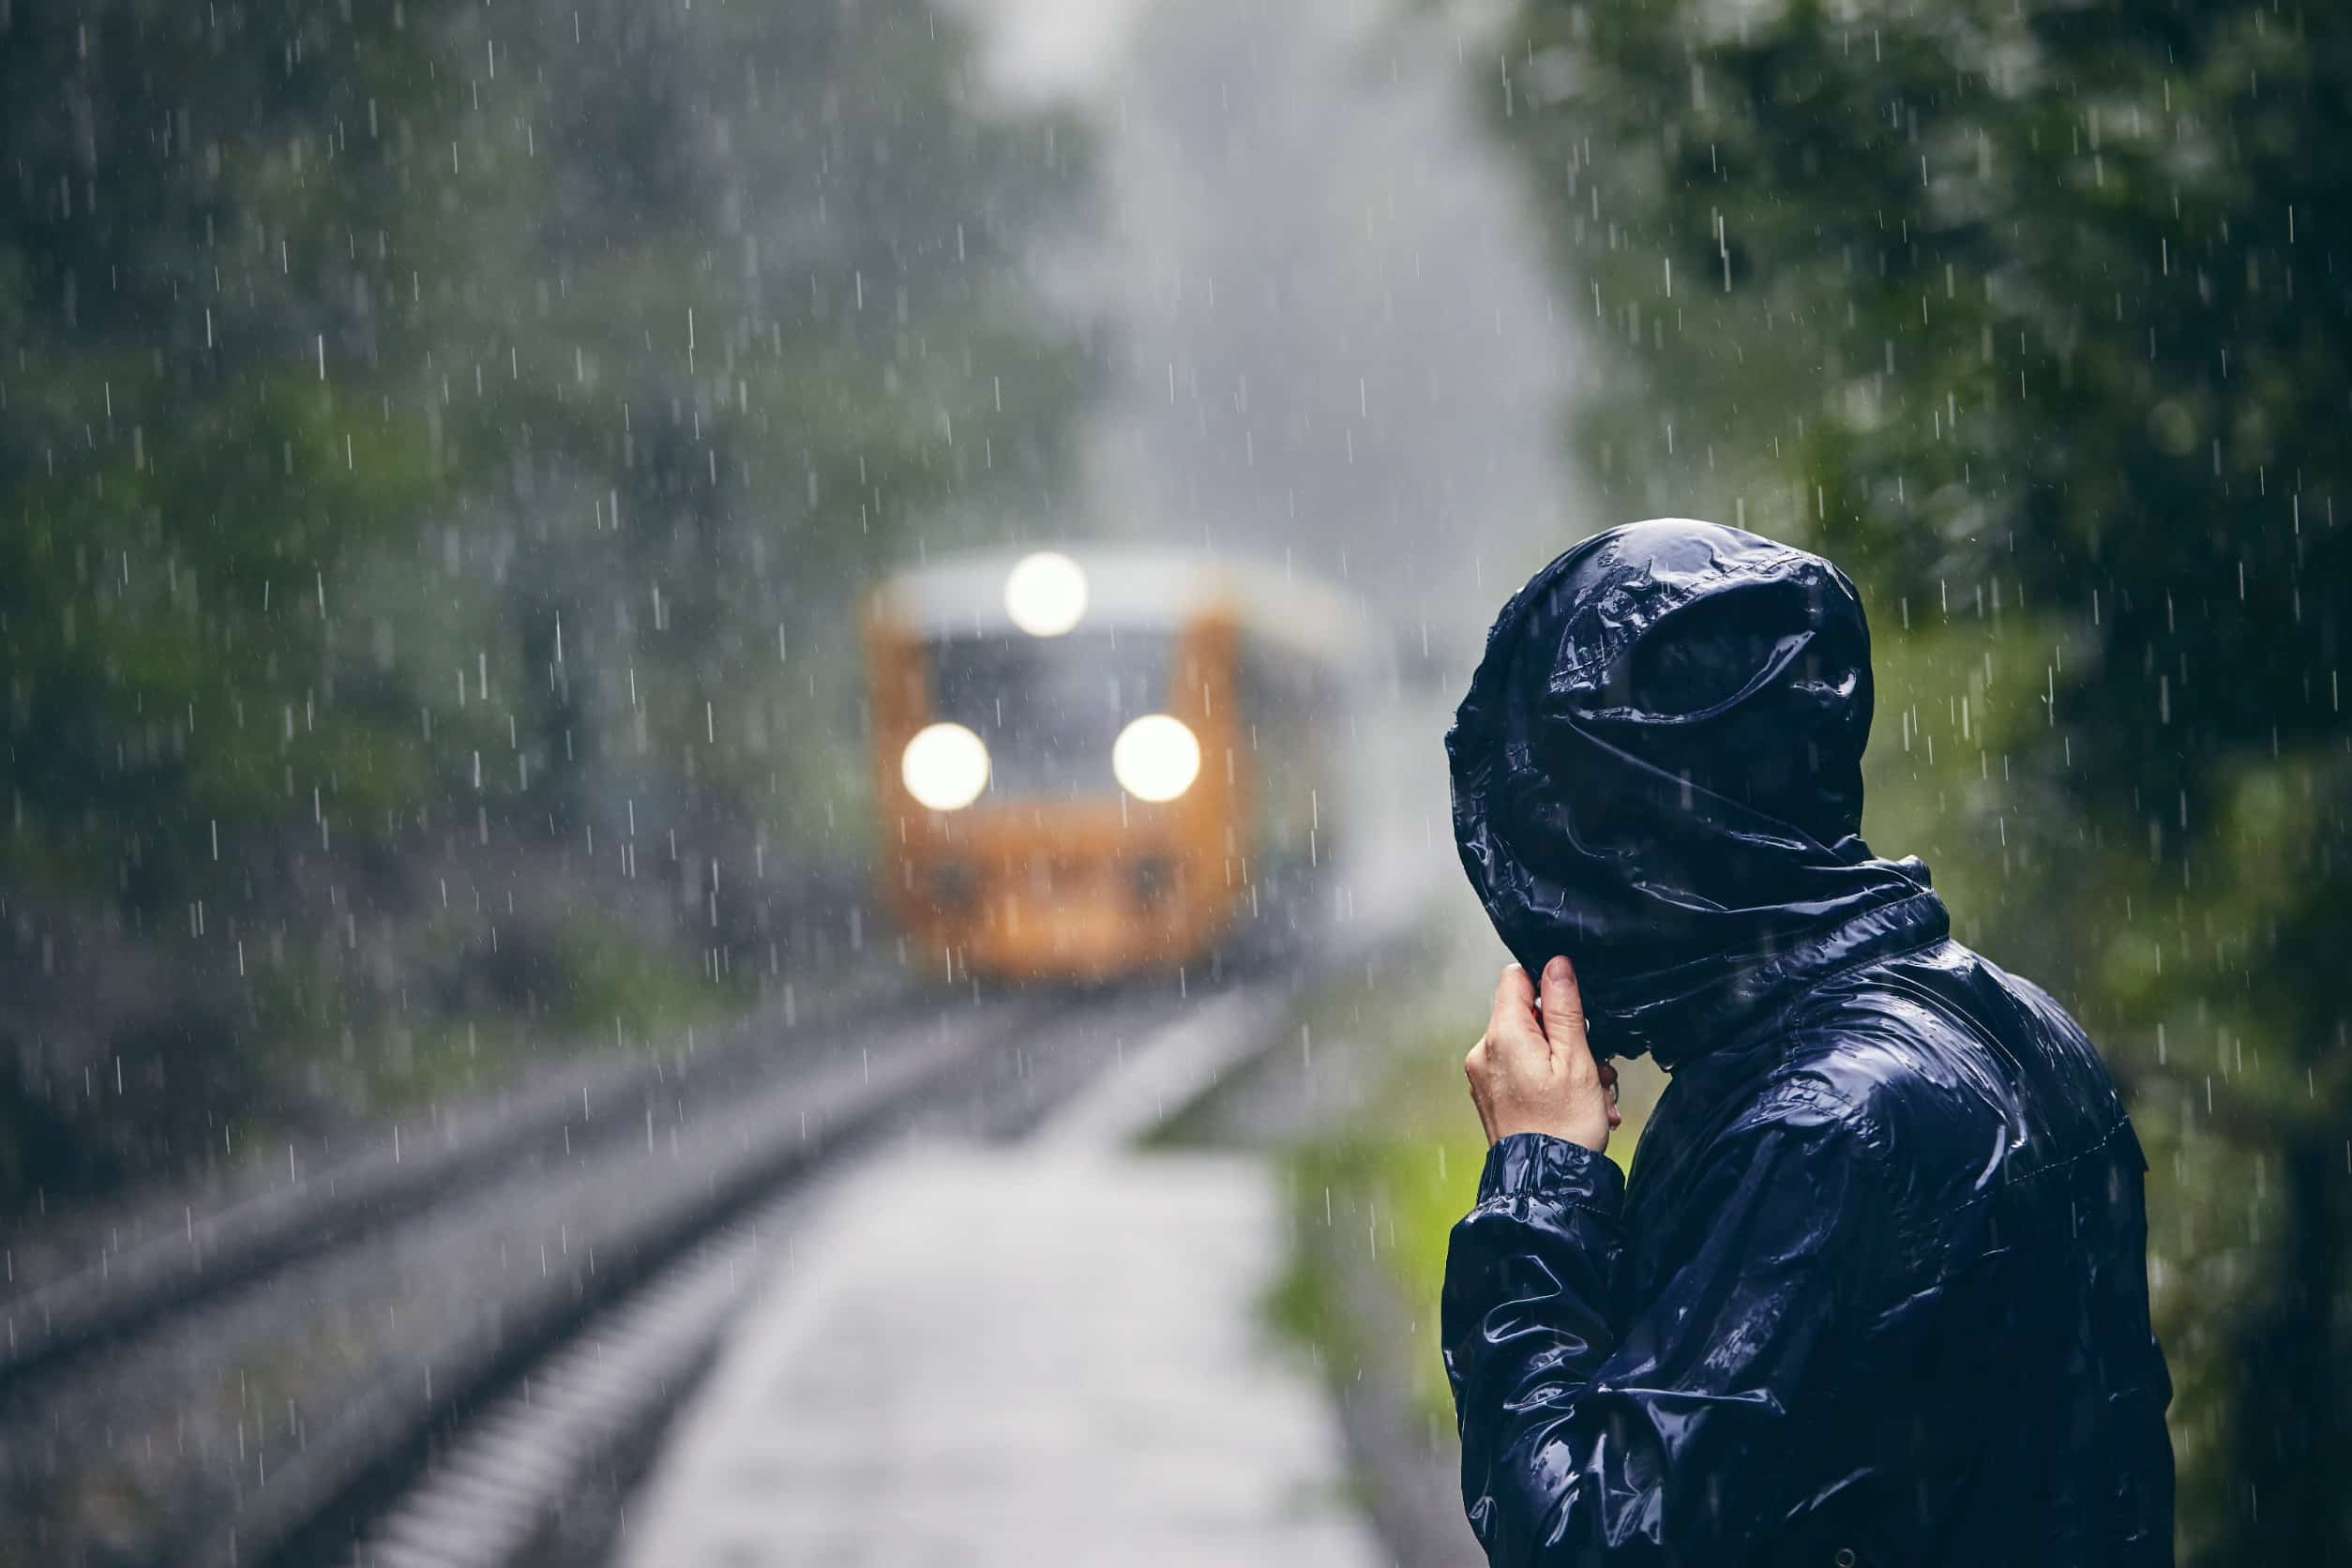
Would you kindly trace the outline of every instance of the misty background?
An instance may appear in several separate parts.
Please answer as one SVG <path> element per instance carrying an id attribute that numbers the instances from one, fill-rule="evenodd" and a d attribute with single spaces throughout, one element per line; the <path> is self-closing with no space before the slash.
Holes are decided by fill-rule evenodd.
<path id="1" fill-rule="evenodd" d="M 1417 1462 L 1442 1471 L 1452 1431 L 1425 1334 L 1444 1238 L 1475 1168 L 1457 1077 L 1493 944 L 1451 869 L 1439 735 L 1496 606 L 1533 567 L 1592 528 L 1661 512 L 1707 516 L 1828 550 L 1862 583 L 1880 649 L 1869 835 L 1879 852 L 1924 854 L 1966 939 L 2054 988 L 2115 1064 L 2151 1156 L 2151 1285 L 2176 1381 L 2183 1561 L 2319 1560 L 2352 1545 L 2335 1478 L 2352 1459 L 2352 1054 L 2336 970 L 2347 931 L 2342 647 L 2352 574 L 2335 509 L 2351 381 L 2340 159 L 2352 34 L 2332 15 L 2235 3 L 2146 18 L 2054 6 L 1428 5 L 1036 0 L 187 6 L 107 0 L 69 12 L 0 3 L 0 663 L 8 700 L 0 844 L 0 1199 L 11 1296 L 105 1259 L 126 1232 L 600 1055 L 656 1055 L 685 1031 L 906 995 L 928 983 L 877 912 L 857 599 L 892 570 L 965 546 L 1134 538 L 1272 562 L 1361 595 L 1381 624 L 1396 757 L 1363 779 L 1430 894 L 1417 956 L 1335 1008 L 1367 1047 L 1359 1113 L 1286 1155 L 1317 1216 L 1382 1214 L 1402 1239 L 1367 1264 L 1310 1231 L 1276 1310 L 1343 1388 L 1369 1365 Z M 220 1486 L 97 1424 L 6 1444 L 0 1510 L 58 1539 L 150 1545 Z"/>

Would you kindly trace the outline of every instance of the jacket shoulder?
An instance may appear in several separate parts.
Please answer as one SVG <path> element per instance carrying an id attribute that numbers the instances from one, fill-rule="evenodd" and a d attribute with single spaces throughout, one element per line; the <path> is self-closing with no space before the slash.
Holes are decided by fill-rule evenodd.
<path id="1" fill-rule="evenodd" d="M 1819 991 L 1793 1010 L 1784 1028 L 1784 1054 L 1772 1077 L 1791 1087 L 1771 1091 L 1767 1101 L 1782 1102 L 1798 1084 L 1805 1095 L 1842 1105 L 1871 1143 L 1891 1186 L 1888 1197 L 1908 1207 L 1941 1208 L 1965 1201 L 1997 1177 L 2021 1123 L 2016 1060 L 2036 1050 L 1987 986 L 2007 982 L 1963 947 L 1932 959 L 1935 973 L 1907 974 L 1897 970 L 1867 970 Z"/>
<path id="2" fill-rule="evenodd" d="M 2088 1153 L 2113 1138 L 2125 1119 L 2120 1096 L 2087 1033 L 2049 992 L 1953 942 L 1860 970 L 1822 988 L 1790 1011 L 1784 1033 L 1787 1071 L 1819 1077 L 1889 1138 L 1912 1195 L 1960 1201 Z"/>

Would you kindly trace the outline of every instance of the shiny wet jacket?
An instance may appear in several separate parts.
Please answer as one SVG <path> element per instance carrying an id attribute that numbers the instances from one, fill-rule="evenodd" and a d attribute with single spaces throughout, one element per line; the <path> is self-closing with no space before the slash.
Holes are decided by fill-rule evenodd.
<path id="1" fill-rule="evenodd" d="M 1653 1055 L 1671 1074 L 1625 1182 L 1605 1156 L 1538 1134 L 1505 1138 L 1489 1152 L 1474 1210 L 1454 1230 L 1441 1311 L 1445 1363 L 1456 1400 L 1468 1515 L 1492 1564 L 1929 1565 L 2170 1563 L 2173 1548 L 2167 1375 L 2148 1322 L 2141 1147 L 2085 1033 L 2049 995 L 1956 942 L 1921 862 L 1875 858 L 1861 837 L 1861 757 L 1872 713 L 1868 631 L 1854 585 L 1820 558 L 1718 524 L 1662 519 L 1591 536 L 1543 570 L 1503 609 L 1448 740 L 1461 859 L 1505 942 L 1532 973 L 1555 951 L 1576 961 L 1597 1053 Z"/>

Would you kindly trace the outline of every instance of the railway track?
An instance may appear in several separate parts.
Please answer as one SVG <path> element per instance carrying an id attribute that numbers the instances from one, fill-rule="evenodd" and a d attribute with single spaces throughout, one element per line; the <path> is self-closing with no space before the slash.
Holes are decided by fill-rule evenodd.
<path id="1" fill-rule="evenodd" d="M 656 1424 L 666 1400 L 689 1379 L 758 1249 L 769 1244 L 807 1184 L 888 1134 L 1014 1138 L 1200 999 L 1161 986 L 1082 996 L 915 999 L 764 1052 L 756 1039 L 692 1060 L 675 1054 L 588 1081 L 584 1103 L 525 1105 L 475 1125 L 454 1121 L 433 1147 L 360 1162 L 188 1226 L 180 1261 L 158 1250 L 109 1260 L 100 1289 L 73 1279 L 45 1295 L 42 1329 L 0 1364 L 0 1508 L 38 1560 L 252 1564 L 520 1562 L 580 1470 Z M 123 1485 L 108 1457 L 154 1460 L 170 1479 L 109 1521 L 104 1489 Z"/>
<path id="2" fill-rule="evenodd" d="M 849 1146 L 901 1098 L 921 1098 L 959 1074 L 1017 1073 L 1024 1036 L 1056 1003 L 1019 995 L 957 1003 L 932 993 L 785 1039 L 758 1039 L 583 1078 L 560 1113 L 531 1106 L 435 1147 L 407 1140 L 389 1176 L 379 1160 L 313 1175 L 298 1188 L 194 1231 L 179 1290 L 166 1267 L 123 1268 L 128 1303 L 103 1302 L 77 1319 L 53 1313 L 46 1345 L 0 1374 L 0 1515 L 30 1560 L 189 1563 L 319 1560 L 304 1545 L 392 1483 L 438 1421 L 542 1352 L 588 1312 L 658 1267 L 741 1202 Z"/>
<path id="3" fill-rule="evenodd" d="M 1022 1051 L 1018 1072 L 971 1096 L 915 1104 L 865 1160 L 842 1160 L 753 1204 L 560 1343 L 448 1438 L 427 1467 L 377 1514 L 361 1539 L 338 1560 L 354 1568 L 547 1568 L 594 1558 L 606 1544 L 616 1507 L 700 1372 L 733 1309 L 759 1282 L 773 1277 L 776 1256 L 796 1236 L 803 1212 L 834 1184 L 852 1182 L 870 1160 L 939 1136 L 1031 1143 L 1064 1153 L 1108 1146 L 1147 1131 L 1266 1041 L 1288 999 L 1287 988 L 1261 986 L 1180 1006 L 1165 995 L 1075 1010 L 1044 1025 Z M 586 1498 L 592 1517 L 569 1518 Z"/>
<path id="4" fill-rule="evenodd" d="M 776 1043 L 807 1031 L 789 1007 L 783 1016 L 747 1018 L 697 1050 L 626 1053 L 547 1073 L 526 1087 L 431 1114 L 424 1126 L 395 1123 L 369 1144 L 317 1169 L 289 1145 L 284 1170 L 247 1170 L 197 1201 L 131 1216 L 140 1237 L 129 1245 L 100 1247 L 98 1260 L 0 1300 L 0 1397 L 53 1369 L 305 1259 L 363 1244 L 368 1236 L 493 1179 L 550 1145 L 591 1144 L 611 1131 L 613 1108 L 637 1105 L 690 1077 L 706 1091 L 773 1076 Z M 868 1002 L 869 1026 L 886 1030 L 914 1023 L 939 1007 L 937 997 L 899 995 Z"/>
<path id="5" fill-rule="evenodd" d="M 564 1568 L 606 1558 L 628 1500 L 745 1293 L 773 1274 L 778 1249 L 791 1246 L 804 1212 L 834 1183 L 855 1181 L 862 1159 L 823 1160 L 684 1231 L 665 1262 L 569 1325 L 438 1418 L 428 1443 L 400 1456 L 397 1484 L 364 1498 L 365 1508 L 320 1515 L 343 1534 L 311 1530 L 270 1560 L 287 1565 L 331 1561 L 339 1568 Z M 1297 993 L 1361 965 L 1367 969 L 1410 943 L 1418 897 L 1408 883 L 1363 920 L 1349 902 L 1310 961 L 1281 966 L 1185 996 L 1160 988 L 1094 996 L 1031 1024 L 997 1053 L 994 1071 L 939 1077 L 860 1130 L 870 1159 L 928 1136 L 1021 1142 L 1050 1157 L 1096 1154 L 1146 1138 L 1228 1080 L 1239 1080 L 1291 1037 L 1284 1027 Z"/>

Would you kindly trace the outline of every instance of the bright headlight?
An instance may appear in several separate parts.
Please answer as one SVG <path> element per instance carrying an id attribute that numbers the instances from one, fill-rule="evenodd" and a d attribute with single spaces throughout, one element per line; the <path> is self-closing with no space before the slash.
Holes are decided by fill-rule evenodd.
<path id="1" fill-rule="evenodd" d="M 989 759 L 985 744 L 975 732 L 957 723 L 942 722 L 925 727 L 908 742 L 901 758 L 901 778 L 908 792 L 923 806 L 937 811 L 953 811 L 968 806 L 983 792 L 989 775 Z"/>
<path id="2" fill-rule="evenodd" d="M 1084 615 L 1089 596 L 1087 580 L 1081 567 L 1068 556 L 1053 551 L 1039 551 L 1022 558 L 1008 574 L 1003 590 L 1007 615 L 1021 631 L 1039 638 L 1057 637 L 1071 631 Z"/>
<path id="3" fill-rule="evenodd" d="M 1167 802 L 1183 795 L 1199 775 L 1201 758 L 1199 743 L 1186 725 L 1169 715 L 1153 714 L 1135 719 L 1121 731 L 1113 746 L 1111 761 L 1115 778 L 1128 792 L 1146 802 Z"/>

